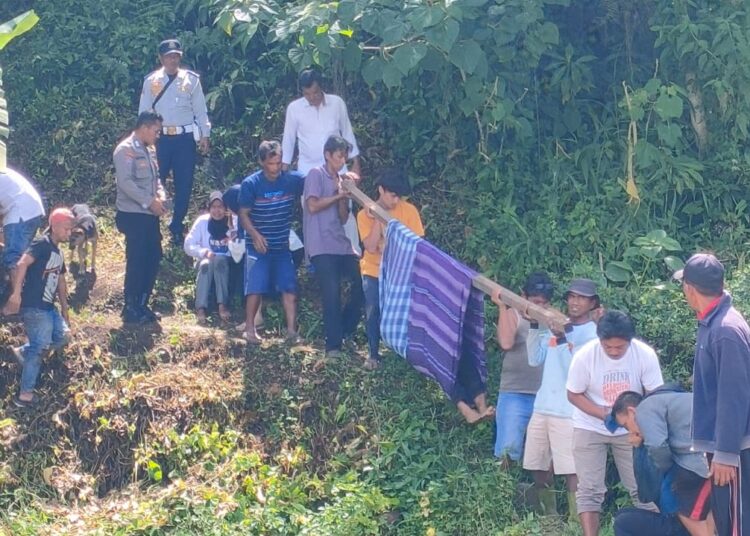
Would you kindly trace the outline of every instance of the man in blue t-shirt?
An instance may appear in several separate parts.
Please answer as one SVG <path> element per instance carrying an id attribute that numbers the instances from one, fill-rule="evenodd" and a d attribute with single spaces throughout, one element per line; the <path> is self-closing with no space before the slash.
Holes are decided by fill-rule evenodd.
<path id="1" fill-rule="evenodd" d="M 274 290 L 280 292 L 287 323 L 287 341 L 299 342 L 296 325 L 296 272 L 289 246 L 289 235 L 295 200 L 303 193 L 304 176 L 294 171 L 282 171 L 282 154 L 280 144 L 276 141 L 262 141 L 258 152 L 261 169 L 243 180 L 240 191 L 239 202 L 240 207 L 239 216 L 240 224 L 246 233 L 246 245 L 247 249 L 245 279 L 246 313 L 245 336 L 249 343 L 258 344 L 262 342 L 255 329 L 253 320 L 261 303 L 262 295 Z"/>

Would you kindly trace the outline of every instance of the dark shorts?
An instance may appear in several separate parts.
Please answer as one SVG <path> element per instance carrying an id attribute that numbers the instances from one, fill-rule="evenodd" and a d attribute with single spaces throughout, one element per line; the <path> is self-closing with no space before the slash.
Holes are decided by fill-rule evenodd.
<path id="1" fill-rule="evenodd" d="M 689 536 L 688 532 L 679 520 L 675 514 L 663 514 L 632 507 L 628 507 L 621 510 L 615 514 L 614 525 L 614 532 L 615 536 Z"/>
<path id="2" fill-rule="evenodd" d="M 248 249 L 245 261 L 245 272 L 244 295 L 251 295 L 267 294 L 273 291 L 283 293 L 296 293 L 296 271 L 291 252 L 287 251 L 261 254 Z"/>
<path id="3" fill-rule="evenodd" d="M 711 481 L 679 466 L 675 466 L 672 485 L 672 490 L 677 501 L 678 507 L 678 512 L 682 515 L 691 519 L 701 521 L 706 519 L 711 508 Z"/>

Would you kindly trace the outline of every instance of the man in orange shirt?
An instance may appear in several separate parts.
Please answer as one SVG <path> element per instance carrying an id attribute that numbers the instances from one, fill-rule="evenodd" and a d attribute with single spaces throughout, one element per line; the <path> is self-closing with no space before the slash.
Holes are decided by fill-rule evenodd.
<path id="1" fill-rule="evenodd" d="M 379 355 L 380 331 L 379 272 L 384 244 L 385 224 L 376 218 L 366 207 L 357 214 L 358 230 L 364 246 L 364 251 L 360 264 L 365 298 L 366 328 L 369 350 L 369 356 L 364 365 L 369 371 L 380 367 L 381 359 Z M 410 193 L 410 186 L 404 174 L 399 169 L 387 169 L 381 173 L 377 181 L 378 197 L 376 204 L 420 237 L 424 236 L 424 229 L 417 207 L 402 198 Z"/>

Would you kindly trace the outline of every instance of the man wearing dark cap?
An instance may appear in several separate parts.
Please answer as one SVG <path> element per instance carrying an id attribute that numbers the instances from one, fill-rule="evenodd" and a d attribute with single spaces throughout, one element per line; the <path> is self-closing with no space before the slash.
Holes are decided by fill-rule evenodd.
<path id="1" fill-rule="evenodd" d="M 380 367 L 380 357 L 379 353 L 380 335 L 379 271 L 384 245 L 384 224 L 374 216 L 368 207 L 358 212 L 357 221 L 359 233 L 365 249 L 360 265 L 365 302 L 366 331 L 368 340 L 369 356 L 365 363 L 365 368 L 372 370 Z M 408 180 L 399 169 L 387 169 L 381 173 L 377 182 L 378 196 L 376 204 L 419 236 L 424 236 L 424 228 L 417 208 L 403 198 L 411 192 Z"/>
<path id="2" fill-rule="evenodd" d="M 162 132 L 157 144 L 157 155 L 161 182 L 165 185 L 167 176 L 172 172 L 174 184 L 174 212 L 169 226 L 173 244 L 181 247 L 183 242 L 184 220 L 187 211 L 192 189 L 196 158 L 196 141 L 202 154 L 208 151 L 211 125 L 208 118 L 206 104 L 199 77 L 196 73 L 179 67 L 183 52 L 181 44 L 177 39 L 168 39 L 161 42 L 158 48 L 159 57 L 162 67 L 152 72 L 145 78 L 140 99 L 139 113 L 151 110 L 158 112 L 163 118 Z"/>
<path id="3" fill-rule="evenodd" d="M 553 474 L 564 475 L 566 479 L 571 520 L 576 518 L 574 493 L 577 487 L 576 469 L 573 454 L 573 407 L 567 398 L 566 385 L 570 365 L 575 351 L 589 341 L 596 338 L 596 321 L 601 312 L 596 284 L 591 279 L 573 279 L 563 297 L 567 306 L 567 312 L 572 328 L 568 333 L 554 333 L 546 326 L 542 328 L 535 322 L 531 322 L 526 341 L 528 361 L 531 366 L 543 366 L 542 381 L 534 402 L 534 408 L 528 427 L 524 452 L 523 467 L 532 473 L 542 512 L 548 515 L 556 514 L 556 503 L 553 485 Z"/>
<path id="4" fill-rule="evenodd" d="M 682 282 L 682 287 L 688 306 L 697 313 L 698 325 L 697 340 L 694 364 L 694 398 L 692 428 L 693 449 L 706 453 L 710 466 L 709 476 L 712 480 L 712 511 L 719 535 L 750 534 L 750 329 L 744 318 L 732 305 L 732 298 L 724 289 L 724 266 L 713 254 L 700 253 L 692 256 L 683 269 L 675 273 L 674 277 Z"/>

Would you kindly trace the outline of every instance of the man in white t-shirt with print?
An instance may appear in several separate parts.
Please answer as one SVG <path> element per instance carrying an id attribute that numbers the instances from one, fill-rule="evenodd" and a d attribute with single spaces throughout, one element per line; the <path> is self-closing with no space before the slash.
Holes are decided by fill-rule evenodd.
<path id="1" fill-rule="evenodd" d="M 633 391 L 644 394 L 654 390 L 664 384 L 657 355 L 653 349 L 642 341 L 635 339 L 635 328 L 629 316 L 619 311 L 609 311 L 603 315 L 597 327 L 597 338 L 582 346 L 574 356 L 570 368 L 567 381 L 568 400 L 574 405 L 573 417 L 574 435 L 574 457 L 578 483 L 576 502 L 584 536 L 594 536 L 599 534 L 599 515 L 606 491 L 605 481 L 607 450 L 611 450 L 621 480 L 637 506 L 648 509 L 656 508 L 651 504 L 643 504 L 638 501 L 636 483 L 633 470 L 633 457 L 626 430 L 605 422 L 611 420 L 611 408 L 619 394 L 625 391 Z"/>

